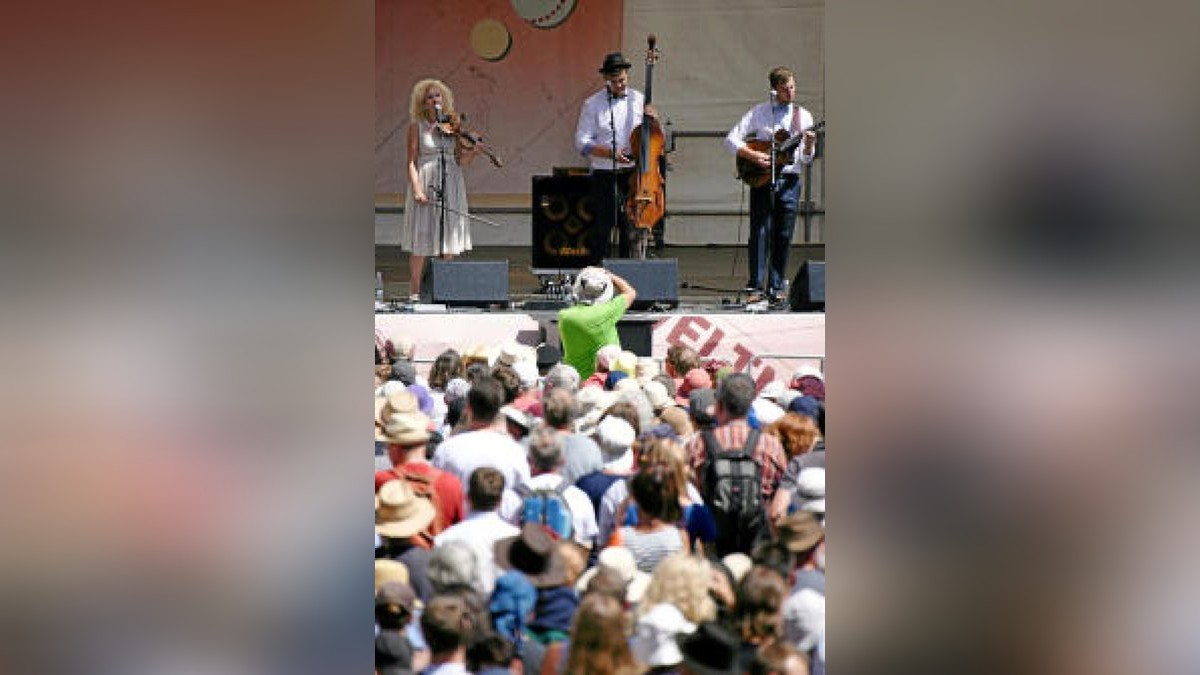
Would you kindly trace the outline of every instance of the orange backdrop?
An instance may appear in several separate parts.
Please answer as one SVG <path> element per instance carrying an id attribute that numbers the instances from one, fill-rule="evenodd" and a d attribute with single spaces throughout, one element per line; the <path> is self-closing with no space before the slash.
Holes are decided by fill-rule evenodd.
<path id="1" fill-rule="evenodd" d="M 520 17 L 509 0 L 463 0 L 445 1 L 376 0 L 376 170 L 375 189 L 378 201 L 391 201 L 405 192 L 405 141 L 411 86 L 426 76 L 441 79 L 454 91 L 457 109 L 467 115 L 467 122 L 484 135 L 505 165 L 496 169 L 482 156 L 468 168 L 466 177 L 472 198 L 487 194 L 529 194 L 531 175 L 549 173 L 553 166 L 585 166 L 585 161 L 574 149 L 572 139 L 581 102 L 602 85 L 598 70 L 605 53 L 621 49 L 623 0 L 596 2 L 580 0 L 565 21 L 553 28 L 538 28 Z M 493 63 L 475 55 L 470 42 L 471 29 L 484 18 L 502 22 L 513 37 L 507 56 Z M 636 65 L 642 55 L 625 54 Z"/>

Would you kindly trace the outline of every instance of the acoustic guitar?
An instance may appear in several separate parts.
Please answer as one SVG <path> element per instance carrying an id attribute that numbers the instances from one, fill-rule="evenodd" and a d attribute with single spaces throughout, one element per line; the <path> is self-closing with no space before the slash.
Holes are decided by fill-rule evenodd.
<path id="1" fill-rule="evenodd" d="M 803 142 L 804 134 L 800 133 L 791 137 L 786 130 L 781 129 L 775 132 L 776 150 L 774 160 L 776 176 L 785 167 L 795 161 L 795 152 Z M 770 181 L 772 173 L 771 167 L 763 167 L 751 160 L 738 156 L 735 163 L 737 177 L 751 187 L 756 188 L 766 186 Z M 756 151 L 770 153 L 772 142 L 764 140 L 747 139 L 746 146 Z M 815 132 L 823 129 L 825 122 L 821 121 L 808 129 Z"/>

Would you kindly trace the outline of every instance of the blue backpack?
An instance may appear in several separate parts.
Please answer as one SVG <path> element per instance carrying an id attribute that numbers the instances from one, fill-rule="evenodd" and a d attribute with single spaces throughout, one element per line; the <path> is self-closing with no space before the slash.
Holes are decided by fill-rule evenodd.
<path id="1" fill-rule="evenodd" d="M 515 490 L 522 500 L 520 524 L 531 522 L 539 524 L 546 528 L 551 534 L 560 539 L 570 539 L 573 533 L 571 509 L 564 496 L 565 490 L 571 486 L 563 479 L 556 488 L 532 488 L 526 484 L 519 485 Z"/>

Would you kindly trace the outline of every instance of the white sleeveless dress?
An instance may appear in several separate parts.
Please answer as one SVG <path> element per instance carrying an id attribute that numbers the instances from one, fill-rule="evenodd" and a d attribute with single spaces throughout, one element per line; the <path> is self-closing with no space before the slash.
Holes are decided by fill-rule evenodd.
<path id="1" fill-rule="evenodd" d="M 422 206 L 413 200 L 411 184 L 406 192 L 405 215 L 401 241 L 403 249 L 417 255 L 432 256 L 443 254 L 457 255 L 472 248 L 469 221 L 467 217 L 467 196 L 463 174 L 454 157 L 455 138 L 443 135 L 424 119 L 419 123 L 419 152 L 416 164 L 420 183 L 430 201 Z M 440 156 L 443 149 L 445 154 L 446 187 L 445 191 L 446 205 L 444 238 L 439 250 L 439 233 L 440 211 L 437 199 L 441 177 Z"/>

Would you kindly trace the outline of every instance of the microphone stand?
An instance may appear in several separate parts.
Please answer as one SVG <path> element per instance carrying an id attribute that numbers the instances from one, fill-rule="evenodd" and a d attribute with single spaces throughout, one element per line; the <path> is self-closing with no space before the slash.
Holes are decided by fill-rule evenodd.
<path id="1" fill-rule="evenodd" d="M 445 234 L 445 224 L 447 208 L 445 190 L 447 177 L 446 158 L 446 137 L 439 136 L 439 165 L 440 187 L 437 191 L 439 204 L 439 224 L 438 253 L 439 257 L 443 254 L 445 246 L 444 240 Z M 449 139 L 454 142 L 453 138 Z"/>
<path id="2" fill-rule="evenodd" d="M 774 106 L 777 92 L 773 89 L 768 93 L 768 107 L 771 123 L 771 143 L 769 160 L 771 173 L 770 180 L 770 200 L 768 209 L 767 220 L 768 227 L 766 232 L 761 233 L 766 239 L 764 250 L 765 258 L 760 264 L 765 264 L 765 274 L 762 280 L 764 296 L 769 302 L 767 293 L 770 289 L 771 273 L 771 255 L 773 251 L 773 244 L 770 230 L 776 226 L 777 183 L 776 162 L 778 143 L 776 136 Z"/>
<path id="3" fill-rule="evenodd" d="M 472 220 L 478 221 L 497 228 L 504 227 L 504 225 L 500 223 L 482 217 L 465 211 L 462 211 L 444 204 L 445 210 L 451 213 L 465 217 Z"/>
<path id="4" fill-rule="evenodd" d="M 610 124 L 612 143 L 612 155 L 611 159 L 612 173 L 612 229 L 609 236 L 610 256 L 615 242 L 617 254 L 620 258 L 620 232 L 619 213 L 620 209 L 619 200 L 617 169 L 617 136 L 613 103 L 614 99 L 611 88 L 611 84 L 606 83 L 606 91 L 610 116 Z"/>
<path id="5" fill-rule="evenodd" d="M 448 137 L 451 143 L 455 142 L 453 138 L 444 136 L 436 126 L 443 121 L 439 106 L 434 121 L 434 131 L 433 136 L 438 145 L 439 183 L 437 187 L 431 184 L 429 188 L 437 196 L 438 204 L 438 235 L 437 258 L 442 256 L 445 246 L 445 234 L 447 205 L 445 191 L 447 179 L 446 154 L 446 141 Z M 422 288 L 427 288 L 433 264 L 432 259 L 424 268 L 422 272 Z"/>
<path id="6" fill-rule="evenodd" d="M 816 207 L 812 197 L 812 170 L 813 162 L 809 162 L 803 166 L 804 177 L 803 181 L 805 198 L 800 205 L 803 215 L 804 240 L 806 243 L 811 242 L 811 222 Z M 822 156 L 824 135 L 823 125 L 816 129 L 816 137 L 814 144 L 813 161 Z"/>

